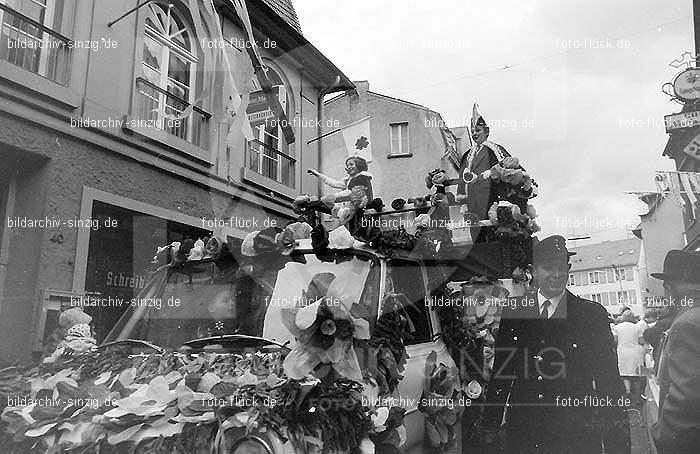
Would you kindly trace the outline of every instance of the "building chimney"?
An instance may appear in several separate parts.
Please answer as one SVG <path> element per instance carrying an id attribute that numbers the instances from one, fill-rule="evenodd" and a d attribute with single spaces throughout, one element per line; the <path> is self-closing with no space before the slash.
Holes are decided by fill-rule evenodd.
<path id="1" fill-rule="evenodd" d="M 362 81 L 353 81 L 353 83 L 356 87 L 357 92 L 365 92 L 369 90 L 369 83 L 366 79 Z"/>

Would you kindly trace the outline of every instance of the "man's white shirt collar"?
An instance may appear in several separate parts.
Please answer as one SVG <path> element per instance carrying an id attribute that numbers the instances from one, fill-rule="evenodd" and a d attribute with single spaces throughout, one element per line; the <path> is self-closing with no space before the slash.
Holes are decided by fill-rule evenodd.
<path id="1" fill-rule="evenodd" d="M 548 317 L 546 318 L 551 318 L 556 311 L 558 306 L 563 298 L 565 294 L 566 290 L 565 290 L 559 295 L 555 297 L 551 298 L 547 298 L 541 294 L 538 289 L 537 295 L 539 307 L 539 312 L 541 313 L 545 301 L 549 301 L 550 305 L 548 309 Z"/>

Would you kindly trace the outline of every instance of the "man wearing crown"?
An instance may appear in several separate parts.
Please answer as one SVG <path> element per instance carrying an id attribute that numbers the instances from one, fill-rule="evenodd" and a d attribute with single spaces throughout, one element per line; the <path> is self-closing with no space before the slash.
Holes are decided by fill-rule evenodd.
<path id="1" fill-rule="evenodd" d="M 462 156 L 460 165 L 456 200 L 462 203 L 466 202 L 469 212 L 478 215 L 481 220 L 487 219 L 488 210 L 497 199 L 494 182 L 487 178 L 480 177 L 482 173 L 488 170 L 510 155 L 502 146 L 487 140 L 490 130 L 484 119 L 478 111 L 477 104 L 474 104 L 471 122 L 471 136 L 474 142 L 471 148 Z"/>

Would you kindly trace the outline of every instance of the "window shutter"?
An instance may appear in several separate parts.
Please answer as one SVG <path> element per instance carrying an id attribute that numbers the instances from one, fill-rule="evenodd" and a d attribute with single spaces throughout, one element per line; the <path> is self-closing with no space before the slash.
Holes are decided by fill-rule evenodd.
<path id="1" fill-rule="evenodd" d="M 631 304 L 635 304 L 637 303 L 636 296 L 636 291 L 634 290 L 629 290 L 628 293 L 629 299 Z"/>

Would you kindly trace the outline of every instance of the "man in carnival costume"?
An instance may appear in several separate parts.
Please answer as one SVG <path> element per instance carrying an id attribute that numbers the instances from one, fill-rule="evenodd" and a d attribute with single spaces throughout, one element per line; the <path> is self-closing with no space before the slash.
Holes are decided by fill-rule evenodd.
<path id="1" fill-rule="evenodd" d="M 474 141 L 471 148 L 462 156 L 460 165 L 457 192 L 457 202 L 467 202 L 468 211 L 477 215 L 483 220 L 488 218 L 488 210 L 497 199 L 493 182 L 480 176 L 484 172 L 488 170 L 510 155 L 503 147 L 488 140 L 490 130 L 483 117 L 478 111 L 477 104 L 474 104 L 471 122 L 471 136 Z"/>

